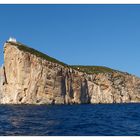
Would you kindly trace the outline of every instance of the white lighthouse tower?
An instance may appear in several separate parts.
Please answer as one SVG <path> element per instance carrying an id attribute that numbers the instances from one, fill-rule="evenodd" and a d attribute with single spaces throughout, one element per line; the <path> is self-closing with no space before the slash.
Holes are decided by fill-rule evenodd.
<path id="1" fill-rule="evenodd" d="M 10 37 L 8 41 L 9 42 L 15 42 L 16 43 L 17 42 L 15 38 Z"/>

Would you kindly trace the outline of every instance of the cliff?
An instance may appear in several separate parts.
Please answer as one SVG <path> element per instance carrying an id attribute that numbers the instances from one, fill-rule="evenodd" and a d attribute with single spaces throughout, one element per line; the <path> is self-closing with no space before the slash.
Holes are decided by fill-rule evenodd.
<path id="1" fill-rule="evenodd" d="M 69 104 L 92 103 L 119 103 L 140 102 L 140 79 L 132 75 L 104 67 L 82 66 L 70 66 L 59 61 L 44 54 L 26 46 L 20 43 L 6 42 L 4 45 L 4 66 L 1 67 L 0 72 L 0 103 L 3 104 Z"/>

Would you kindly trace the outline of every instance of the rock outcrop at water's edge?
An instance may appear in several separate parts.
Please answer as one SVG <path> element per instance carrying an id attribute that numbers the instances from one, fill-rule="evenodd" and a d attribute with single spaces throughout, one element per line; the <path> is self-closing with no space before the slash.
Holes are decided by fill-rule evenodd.
<path id="1" fill-rule="evenodd" d="M 66 104 L 97 103 L 121 103 L 140 102 L 140 79 L 132 75 L 125 73 L 117 71 L 93 73 L 87 73 L 83 71 L 79 71 L 79 68 L 76 69 L 70 66 L 59 63 L 52 61 L 54 59 L 46 59 L 40 56 L 40 55 L 36 50 L 35 54 L 32 49 L 24 48 L 24 45 L 20 44 L 21 43 L 6 42 L 4 46 L 4 66 L 1 67 L 0 72 L 0 103 L 3 104 Z"/>

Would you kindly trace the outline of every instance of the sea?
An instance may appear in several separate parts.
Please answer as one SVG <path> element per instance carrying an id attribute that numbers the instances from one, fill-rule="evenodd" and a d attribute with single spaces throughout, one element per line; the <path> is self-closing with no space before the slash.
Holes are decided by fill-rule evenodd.
<path id="1" fill-rule="evenodd" d="M 140 104 L 131 104 L 93 104 L 71 105 L 0 105 L 0 135 L 3 136 L 140 136 Z"/>

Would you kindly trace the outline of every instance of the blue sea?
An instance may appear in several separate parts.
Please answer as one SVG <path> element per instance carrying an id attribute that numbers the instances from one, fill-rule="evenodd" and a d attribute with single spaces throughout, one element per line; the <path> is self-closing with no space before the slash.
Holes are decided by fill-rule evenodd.
<path id="1" fill-rule="evenodd" d="M 100 104 L 96 105 L 86 104 L 81 105 L 38 105 L 40 106 L 34 105 L 0 105 L 0 135 L 3 136 L 60 136 L 140 136 L 140 104 Z"/>

